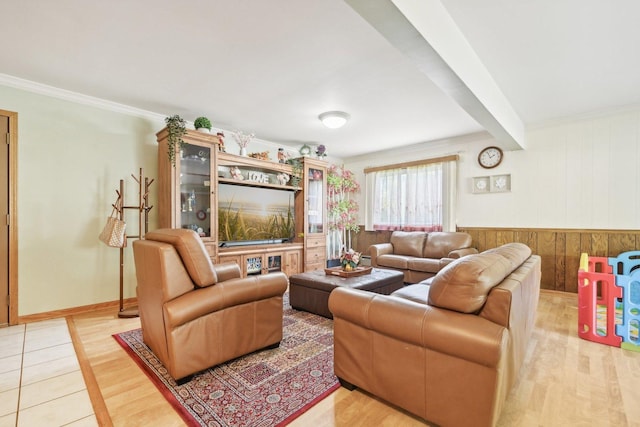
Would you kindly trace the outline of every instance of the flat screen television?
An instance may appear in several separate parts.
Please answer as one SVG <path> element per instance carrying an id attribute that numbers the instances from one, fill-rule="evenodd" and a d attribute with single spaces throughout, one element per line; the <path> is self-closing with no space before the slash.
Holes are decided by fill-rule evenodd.
<path id="1" fill-rule="evenodd" d="M 221 246 L 227 246 L 274 243 L 281 243 L 294 238 L 295 228 L 294 192 L 292 191 L 218 183 L 218 241 Z"/>

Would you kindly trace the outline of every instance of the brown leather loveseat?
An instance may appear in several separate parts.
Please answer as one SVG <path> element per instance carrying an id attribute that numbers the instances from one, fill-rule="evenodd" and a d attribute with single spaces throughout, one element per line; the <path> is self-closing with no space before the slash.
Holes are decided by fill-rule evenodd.
<path id="1" fill-rule="evenodd" d="M 337 288 L 330 294 L 329 307 L 334 317 L 334 371 L 346 388 L 359 387 L 430 422 L 443 426 L 493 426 L 498 419 L 507 395 L 518 375 L 534 327 L 541 275 L 541 259 L 521 243 L 512 243 L 482 253 L 461 258 L 449 264 L 433 278 L 419 284 L 409 285 L 387 296 L 346 288 Z"/>
<path id="2" fill-rule="evenodd" d="M 472 239 L 469 234 L 461 232 L 413 232 L 393 231 L 389 243 L 381 243 L 370 246 L 368 252 L 371 257 L 371 265 L 375 267 L 398 270 L 404 273 L 404 282 L 409 283 L 417 283 L 435 275 L 445 266 L 455 259 L 471 254 L 477 253 L 476 249 L 471 247 Z"/>
<path id="3" fill-rule="evenodd" d="M 138 303 L 144 342 L 160 360 L 174 379 L 179 380 L 204 369 L 263 348 L 277 346 L 282 338 L 283 316 L 283 296 L 289 282 L 284 272 L 242 278 L 238 264 L 212 264 L 201 240 L 194 231 L 183 229 L 163 229 L 147 233 L 144 240 L 134 241 L 133 246 L 136 270 Z"/>

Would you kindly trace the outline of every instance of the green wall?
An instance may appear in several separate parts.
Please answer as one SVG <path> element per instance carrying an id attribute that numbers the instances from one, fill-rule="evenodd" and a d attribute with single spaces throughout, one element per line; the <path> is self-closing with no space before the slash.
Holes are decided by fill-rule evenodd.
<path id="1" fill-rule="evenodd" d="M 18 112 L 18 301 L 18 315 L 22 316 L 116 300 L 119 296 L 119 249 L 106 247 L 97 238 L 111 210 L 120 179 L 125 179 L 126 204 L 137 204 L 137 185 L 131 176 L 143 168 L 147 176 L 155 179 L 157 146 L 155 134 L 164 125 L 162 117 L 150 114 L 120 113 L 111 109 L 81 104 L 6 86 L 0 86 L 0 109 Z M 125 249 L 125 298 L 135 296 L 135 276 L 131 246 Z M 134 229 L 138 219 L 135 215 L 127 220 Z M 151 228 L 155 227 L 156 212 L 151 210 Z M 155 204 L 156 196 L 152 185 L 151 204 Z"/>

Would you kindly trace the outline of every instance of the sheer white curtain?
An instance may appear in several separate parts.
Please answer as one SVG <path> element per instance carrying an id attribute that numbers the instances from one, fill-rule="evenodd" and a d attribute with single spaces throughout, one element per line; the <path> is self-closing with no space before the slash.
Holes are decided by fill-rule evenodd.
<path id="1" fill-rule="evenodd" d="M 455 160 L 445 162 L 426 163 L 413 166 L 373 171 L 366 174 L 366 190 L 365 230 L 441 231 L 449 231 L 455 227 L 454 215 L 455 211 Z"/>

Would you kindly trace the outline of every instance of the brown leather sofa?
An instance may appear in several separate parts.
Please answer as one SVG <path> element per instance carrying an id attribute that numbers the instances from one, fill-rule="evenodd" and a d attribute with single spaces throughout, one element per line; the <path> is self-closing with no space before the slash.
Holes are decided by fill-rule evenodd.
<path id="1" fill-rule="evenodd" d="M 419 284 L 409 285 L 388 296 L 339 287 L 331 293 L 328 304 L 334 318 L 334 371 L 346 388 L 359 387 L 432 423 L 443 426 L 493 426 L 497 421 L 508 393 L 517 378 L 534 327 L 541 275 L 541 259 L 523 244 L 514 243 L 459 259 L 449 264 L 433 278 Z"/>
<path id="2" fill-rule="evenodd" d="M 260 349 L 277 346 L 282 339 L 283 305 L 283 296 L 289 282 L 284 272 L 242 278 L 238 264 L 212 264 L 201 240 L 194 231 L 183 229 L 162 229 L 147 233 L 144 240 L 134 241 L 133 246 L 137 280 L 137 295 L 144 342 L 160 360 L 174 379 L 180 380 L 204 369 Z"/>
<path id="3" fill-rule="evenodd" d="M 368 252 L 371 258 L 371 265 L 375 267 L 398 270 L 404 273 L 406 283 L 417 283 L 435 275 L 445 266 L 454 260 L 466 255 L 478 253 L 476 249 L 471 247 L 472 239 L 469 234 L 461 232 L 412 232 L 394 231 L 388 243 L 381 243 L 370 246 Z"/>

